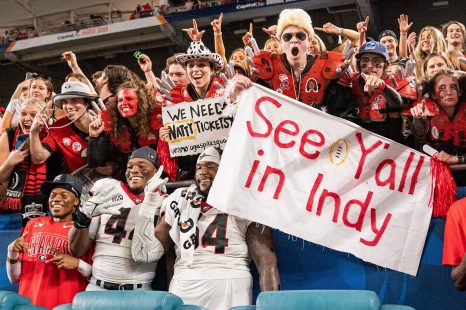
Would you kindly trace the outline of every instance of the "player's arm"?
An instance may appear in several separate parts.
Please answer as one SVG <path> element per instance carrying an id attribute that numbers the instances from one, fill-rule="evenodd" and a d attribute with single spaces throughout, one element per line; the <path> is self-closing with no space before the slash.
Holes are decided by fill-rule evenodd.
<path id="1" fill-rule="evenodd" d="M 133 259 L 137 262 L 154 262 L 158 261 L 165 251 L 162 243 L 156 238 L 154 230 L 156 220 L 160 214 L 160 211 L 164 197 L 161 193 L 161 191 L 168 179 L 162 180 L 160 177 L 163 172 L 163 166 L 161 166 L 153 177 L 147 182 L 145 189 L 145 198 L 141 205 L 139 214 L 132 239 L 131 251 Z"/>
<path id="2" fill-rule="evenodd" d="M 457 289 L 461 291 L 465 291 L 466 289 L 466 255 L 465 255 L 462 260 L 460 264 L 457 266 L 453 266 L 452 268 L 451 277 L 454 284 Z"/>
<path id="3" fill-rule="evenodd" d="M 94 240 L 90 236 L 89 227 L 81 228 L 72 227 L 69 232 L 68 236 L 69 240 L 69 251 L 73 257 L 80 257 L 86 254 L 86 253 L 91 247 L 94 243 Z"/>
<path id="4" fill-rule="evenodd" d="M 22 268 L 20 257 L 20 253 L 28 250 L 29 246 L 25 239 L 29 232 L 28 228 L 27 226 L 24 233 L 22 236 L 15 240 L 8 246 L 6 266 L 7 276 L 11 283 L 18 283 L 20 279 L 21 275 L 21 266 Z"/>
<path id="5" fill-rule="evenodd" d="M 43 118 L 39 117 L 40 113 L 38 113 L 34 119 L 33 123 L 30 130 L 30 144 L 29 144 L 31 159 L 34 164 L 38 165 L 43 163 L 52 155 L 41 143 L 39 135 L 45 125 Z"/>
<path id="6" fill-rule="evenodd" d="M 259 273 L 259 284 L 262 291 L 271 291 L 280 289 L 280 277 L 277 264 L 277 260 L 272 237 L 271 229 L 269 227 L 262 225 L 253 223 L 247 228 L 246 240 L 249 250 Z"/>

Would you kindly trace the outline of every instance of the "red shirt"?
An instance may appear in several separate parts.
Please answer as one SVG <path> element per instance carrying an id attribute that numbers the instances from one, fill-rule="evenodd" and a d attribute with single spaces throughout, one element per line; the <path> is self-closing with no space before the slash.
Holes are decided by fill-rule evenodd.
<path id="1" fill-rule="evenodd" d="M 47 137 L 42 141 L 42 145 L 51 153 L 59 152 L 63 157 L 69 172 L 71 173 L 87 164 L 87 140 L 88 136 L 86 133 L 82 132 L 73 124 L 67 126 L 62 128 L 52 128 L 55 127 L 60 127 L 69 123 L 70 121 L 67 117 L 63 117 L 52 124 Z"/>
<path id="2" fill-rule="evenodd" d="M 460 264 L 466 252 L 466 197 L 453 203 L 448 212 L 445 226 L 444 239 L 443 258 L 442 262 L 444 265 L 457 266 Z"/>
<path id="3" fill-rule="evenodd" d="M 54 263 L 47 264 L 43 262 L 53 257 L 53 253 L 52 249 L 56 249 L 68 255 L 68 232 L 73 225 L 72 222 L 54 222 L 51 216 L 31 219 L 26 226 L 24 233 L 28 231 L 28 235 L 25 240 L 29 245 L 29 249 L 27 252 L 20 254 L 22 265 L 21 275 L 19 287 L 19 294 L 31 299 L 33 304 L 51 309 L 58 305 L 62 304 L 71 303 L 75 295 L 79 292 L 85 290 L 88 281 L 76 270 L 59 270 Z"/>

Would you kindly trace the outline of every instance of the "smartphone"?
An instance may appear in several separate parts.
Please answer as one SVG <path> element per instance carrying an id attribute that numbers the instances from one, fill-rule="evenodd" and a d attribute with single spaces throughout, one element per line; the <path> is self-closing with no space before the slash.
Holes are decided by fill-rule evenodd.
<path id="1" fill-rule="evenodd" d="M 15 149 L 19 149 L 23 143 L 29 143 L 29 134 L 21 134 L 16 137 L 16 142 Z"/>
<path id="2" fill-rule="evenodd" d="M 31 72 L 27 72 L 25 76 L 25 80 L 29 80 L 32 79 L 35 75 L 35 73 Z"/>

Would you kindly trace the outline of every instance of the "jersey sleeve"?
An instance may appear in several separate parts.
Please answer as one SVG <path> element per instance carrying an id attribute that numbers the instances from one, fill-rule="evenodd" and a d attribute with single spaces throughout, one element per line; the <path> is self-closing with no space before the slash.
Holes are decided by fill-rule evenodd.
<path id="1" fill-rule="evenodd" d="M 58 148 L 58 144 L 55 138 L 50 134 L 45 138 L 45 139 L 41 141 L 43 147 L 49 151 L 50 153 L 54 153 L 57 152 Z"/>

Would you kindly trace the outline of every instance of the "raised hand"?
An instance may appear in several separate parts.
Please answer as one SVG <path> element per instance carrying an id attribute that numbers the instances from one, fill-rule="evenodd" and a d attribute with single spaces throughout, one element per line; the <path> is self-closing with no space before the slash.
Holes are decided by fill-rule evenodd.
<path id="1" fill-rule="evenodd" d="M 88 217 L 89 219 L 103 214 L 119 215 L 120 211 L 111 208 L 122 204 L 121 195 L 113 190 L 113 188 L 107 188 L 95 196 L 92 197 L 80 208 L 82 213 Z"/>
<path id="2" fill-rule="evenodd" d="M 198 28 L 197 23 L 195 19 L 193 19 L 193 27 L 191 28 L 186 28 L 181 30 L 185 32 L 186 32 L 192 41 L 201 41 L 202 38 L 205 32 L 205 30 L 199 31 Z"/>
<path id="3" fill-rule="evenodd" d="M 70 68 L 77 68 L 78 66 L 76 55 L 71 51 L 67 51 L 62 54 L 62 58 L 66 60 Z"/>
<path id="4" fill-rule="evenodd" d="M 90 110 L 89 109 L 89 113 L 94 117 L 94 119 L 89 125 L 89 136 L 92 137 L 98 137 L 102 132 L 104 128 L 104 124 L 101 117 L 101 110 L 99 109 L 97 115 L 94 111 Z"/>
<path id="5" fill-rule="evenodd" d="M 157 171 L 151 179 L 147 183 L 144 190 L 145 194 L 144 201 L 139 211 L 139 215 L 149 219 L 153 220 L 155 216 L 160 214 L 160 209 L 163 201 L 165 197 L 162 193 L 167 191 L 165 185 L 168 181 L 168 178 L 160 179 L 163 172 L 163 165 L 161 165 Z"/>
<path id="6" fill-rule="evenodd" d="M 165 184 L 168 182 L 168 178 L 162 179 L 161 178 L 161 174 L 162 176 L 164 166 L 162 164 L 154 175 L 149 181 L 148 181 L 145 187 L 145 193 L 164 192 L 166 192 Z"/>
<path id="7" fill-rule="evenodd" d="M 416 118 L 425 118 L 429 117 L 434 116 L 434 113 L 433 113 L 427 108 L 425 99 L 420 102 L 422 103 L 420 103 L 411 108 L 410 111 L 413 117 Z"/>
<path id="8" fill-rule="evenodd" d="M 251 21 L 250 25 L 249 30 L 242 38 L 242 39 L 244 46 L 251 46 L 251 40 L 253 37 L 253 24 Z"/>
<path id="9" fill-rule="evenodd" d="M 13 241 L 13 242 L 11 245 L 11 249 L 16 252 L 21 253 L 24 251 L 29 249 L 29 245 L 25 240 L 28 234 L 28 231 L 26 231 L 22 236 Z"/>
<path id="10" fill-rule="evenodd" d="M 152 71 L 152 62 L 149 56 L 145 54 L 141 54 L 139 60 L 138 58 L 138 63 L 142 71 L 145 73 Z"/>
<path id="11" fill-rule="evenodd" d="M 399 29 L 401 33 L 407 33 L 410 29 L 413 24 L 413 22 L 409 23 L 409 19 L 408 15 L 402 14 L 401 14 L 398 19 Z"/>
<path id="12" fill-rule="evenodd" d="M 222 31 L 222 27 L 223 13 L 221 13 L 218 19 L 214 19 L 211 23 L 211 25 L 213 29 L 214 33 L 221 33 Z"/>
<path id="13" fill-rule="evenodd" d="M 374 91 L 379 89 L 385 85 L 385 82 L 381 79 L 376 76 L 372 75 L 367 75 L 363 73 L 361 73 L 361 75 L 364 79 L 365 80 L 364 91 L 370 93 L 371 93 Z"/>
<path id="14" fill-rule="evenodd" d="M 340 34 L 341 28 L 340 28 L 333 24 L 329 22 L 328 22 L 324 24 L 322 28 L 318 27 L 314 27 L 315 30 L 322 31 L 326 33 L 335 34 Z"/>
<path id="15" fill-rule="evenodd" d="M 369 18 L 369 16 L 367 16 L 365 20 L 366 21 L 358 22 L 356 26 L 356 27 L 359 33 L 366 33 L 368 28 Z"/>
<path id="16" fill-rule="evenodd" d="M 413 56 L 414 58 L 414 53 L 416 42 L 417 36 L 415 32 L 412 32 L 408 35 L 407 40 L 407 44 L 410 55 L 410 57 Z"/>
<path id="17" fill-rule="evenodd" d="M 273 26 L 270 26 L 266 28 L 262 28 L 262 32 L 263 31 L 271 37 L 276 37 L 277 31 L 277 26 L 275 25 L 271 25 Z"/>

